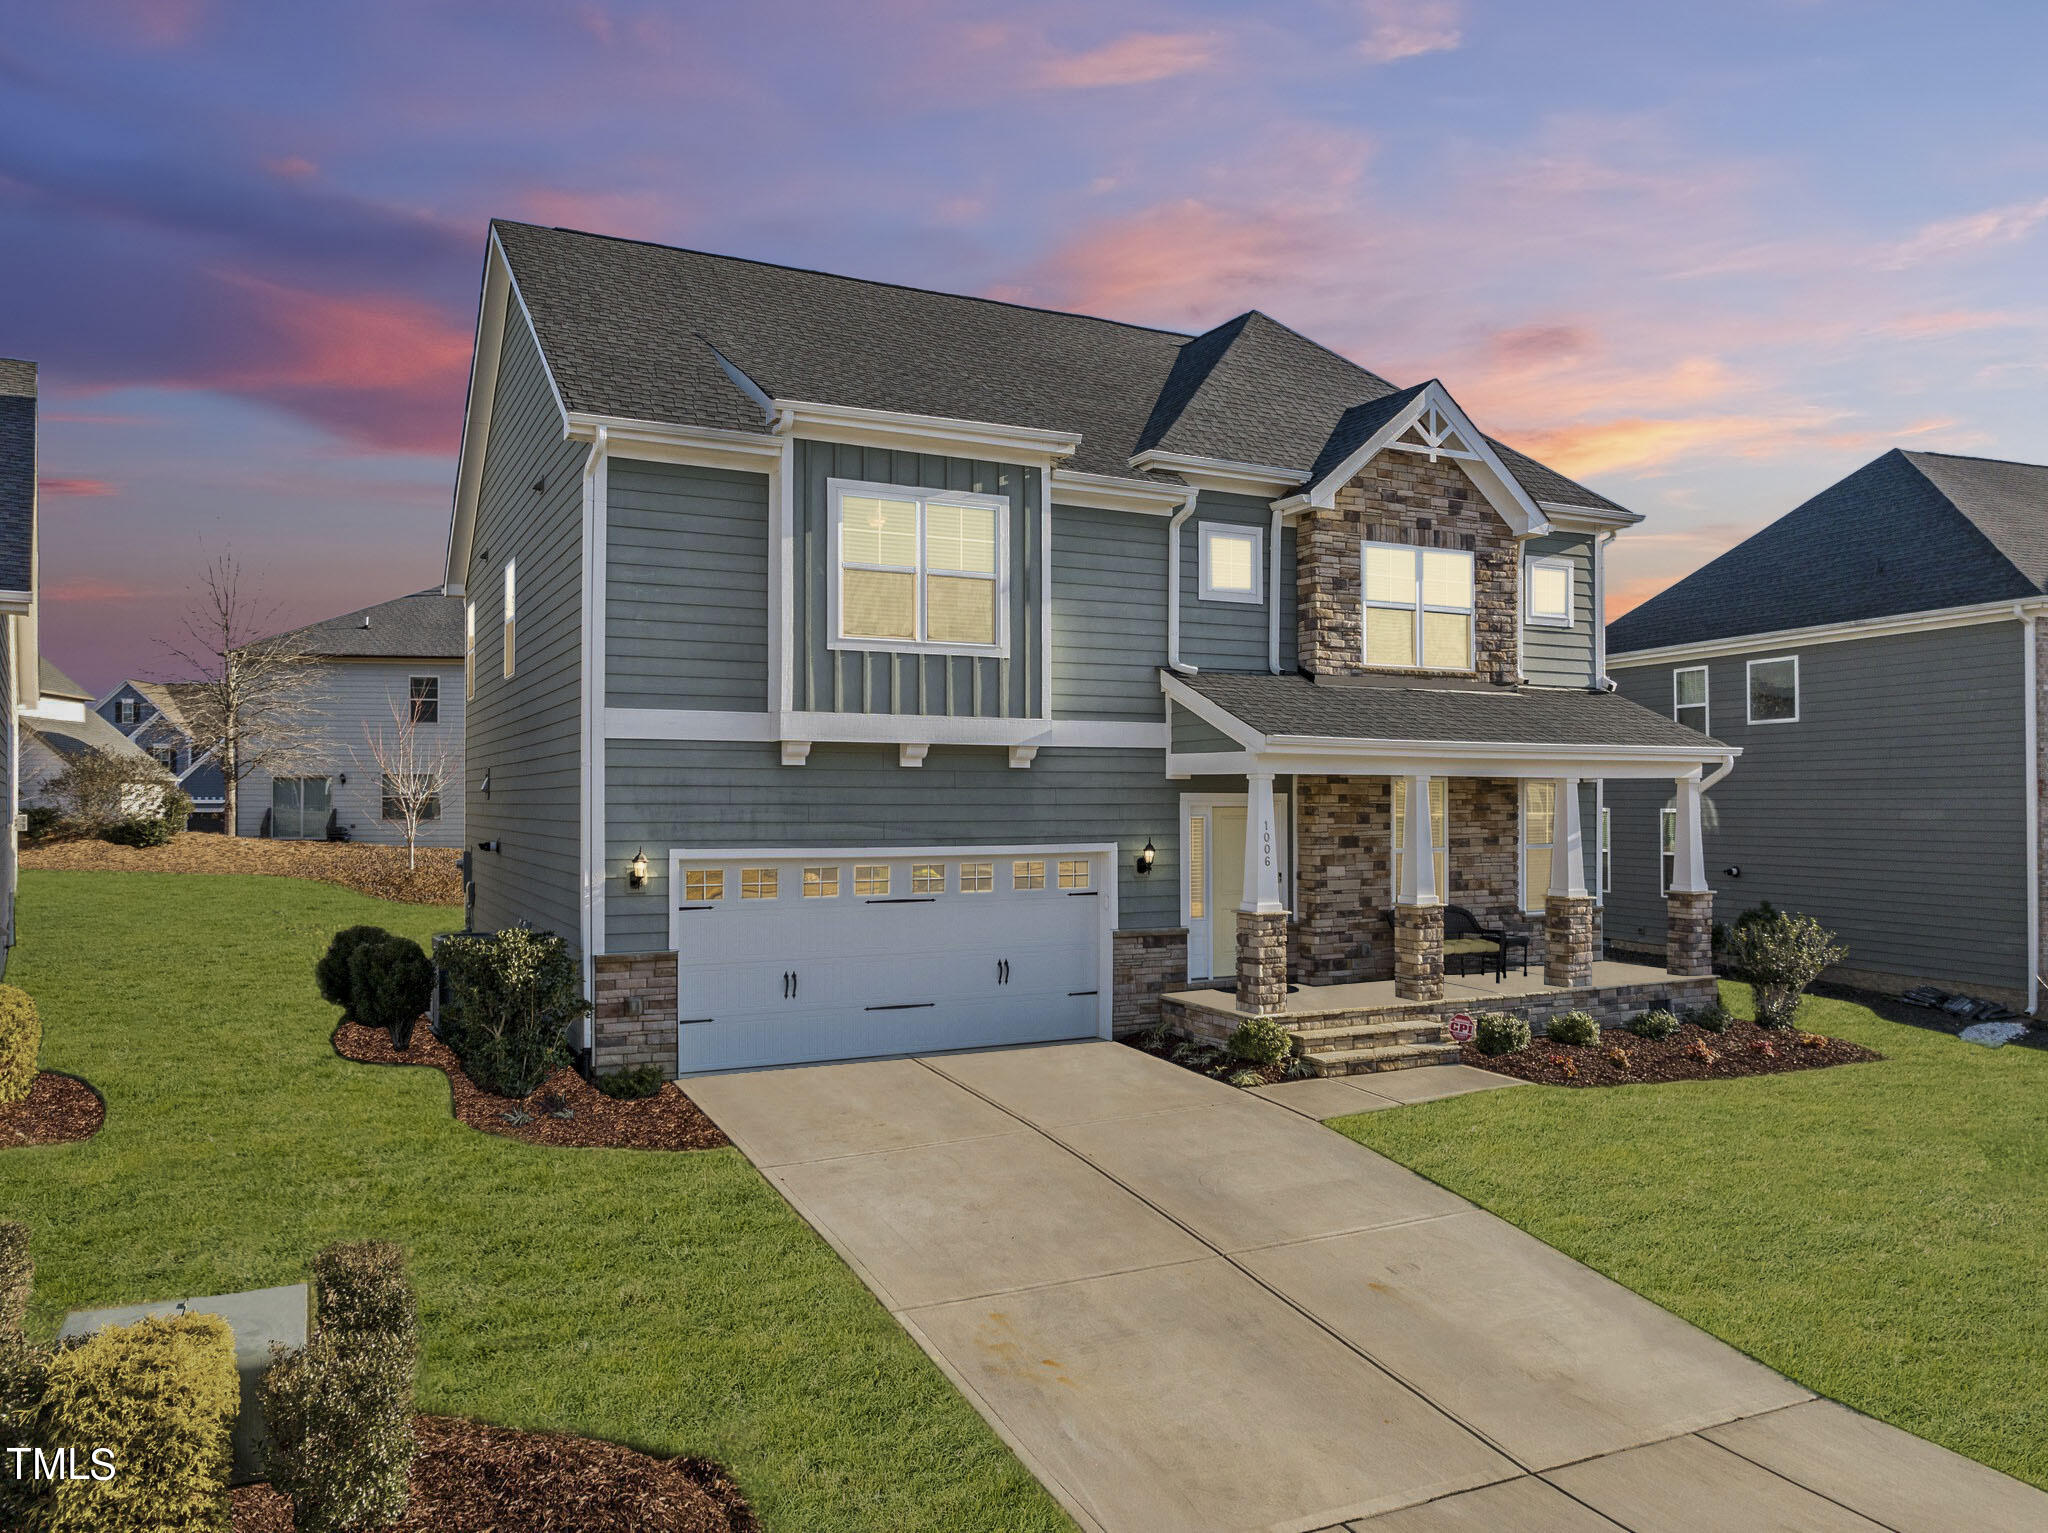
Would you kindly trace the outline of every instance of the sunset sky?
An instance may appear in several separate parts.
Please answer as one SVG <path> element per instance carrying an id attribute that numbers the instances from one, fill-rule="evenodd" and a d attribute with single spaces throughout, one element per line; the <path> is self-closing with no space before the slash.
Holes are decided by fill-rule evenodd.
<path id="1" fill-rule="evenodd" d="M 438 582 L 487 219 L 495 214 L 1197 330 L 1256 306 L 1402 384 L 1437 375 L 1483 426 L 1651 517 L 1617 544 L 1611 617 L 1892 444 L 2048 461 L 2048 4 L 1755 0 L 1676 6 L 1629 0 L 1347 0 L 1289 5 L 1007 4 L 358 4 L 332 6 L 0 1 L 0 352 L 43 364 L 45 650 L 89 687 L 168 670 L 162 648 L 209 553 L 232 548 L 287 627 Z"/>

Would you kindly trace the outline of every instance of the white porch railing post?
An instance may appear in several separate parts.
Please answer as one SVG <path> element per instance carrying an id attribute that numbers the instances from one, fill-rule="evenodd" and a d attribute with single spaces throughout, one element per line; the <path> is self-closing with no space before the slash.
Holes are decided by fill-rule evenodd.
<path id="1" fill-rule="evenodd" d="M 1587 897 L 1589 892 L 1585 876 L 1584 846 L 1580 808 L 1580 779 L 1568 778 L 1553 781 L 1554 821 L 1549 894 L 1575 898 Z"/>
<path id="2" fill-rule="evenodd" d="M 1240 910 L 1246 913 L 1266 915 L 1283 914 L 1287 911 L 1280 898 L 1278 835 L 1272 773 L 1255 771 L 1248 774 L 1244 856 L 1246 883 Z"/>
<path id="3" fill-rule="evenodd" d="M 1440 904 L 1441 891 L 1437 890 L 1431 819 L 1430 778 L 1411 774 L 1405 778 L 1406 816 L 1401 828 L 1402 868 L 1396 900 L 1397 904 L 1413 906 Z"/>
<path id="4" fill-rule="evenodd" d="M 1708 888 L 1704 868 L 1701 778 L 1698 771 L 1676 780 L 1676 827 L 1674 866 L 1670 889 L 1675 892 L 1706 892 Z"/>

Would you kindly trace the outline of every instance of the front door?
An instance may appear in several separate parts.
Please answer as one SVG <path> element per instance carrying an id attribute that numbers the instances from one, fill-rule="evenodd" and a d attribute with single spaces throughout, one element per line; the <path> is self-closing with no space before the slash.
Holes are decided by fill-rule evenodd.
<path id="1" fill-rule="evenodd" d="M 1238 906 L 1244 898 L 1244 849 L 1247 809 L 1245 795 L 1183 795 L 1183 844 L 1187 866 L 1183 894 L 1183 916 L 1188 932 L 1190 981 L 1235 979 Z M 1290 883 L 1287 795 L 1275 794 L 1275 814 L 1280 827 L 1280 879 L 1284 900 Z"/>

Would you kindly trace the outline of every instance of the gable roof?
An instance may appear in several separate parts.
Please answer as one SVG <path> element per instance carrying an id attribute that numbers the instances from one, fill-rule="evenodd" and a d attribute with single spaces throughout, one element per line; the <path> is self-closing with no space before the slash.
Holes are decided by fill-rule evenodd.
<path id="1" fill-rule="evenodd" d="M 93 749 L 126 758 L 147 757 L 147 753 L 98 714 L 88 709 L 82 720 L 54 720 L 24 716 L 20 722 L 24 783 L 60 774 L 67 763 Z"/>
<path id="2" fill-rule="evenodd" d="M 767 435 L 768 423 L 749 386 L 772 399 L 897 412 L 1080 434 L 1071 470 L 1140 481 L 1158 477 L 1130 467 L 1131 456 L 1150 450 L 1307 472 L 1350 410 L 1396 393 L 1393 384 L 1255 310 L 1195 336 L 1098 318 L 499 219 L 492 223 L 566 411 Z M 1533 498 L 1617 511 L 1615 504 L 1516 453 L 1510 464 Z"/>
<path id="3" fill-rule="evenodd" d="M 149 682 L 129 678 L 118 685 L 95 706 L 103 707 L 124 688 L 131 690 L 150 704 L 165 723 L 188 735 L 192 732 L 187 710 L 197 705 L 208 690 L 206 684 L 195 682 Z"/>
<path id="4" fill-rule="evenodd" d="M 2040 595 L 2048 589 L 2048 466 L 1893 449 L 1837 482 L 1679 582 L 1617 619 L 1607 629 L 1611 654 Z"/>
<path id="5" fill-rule="evenodd" d="M 69 700 L 92 702 L 93 694 L 72 680 L 51 662 L 47 655 L 39 655 L 39 690 L 45 696 L 55 696 Z"/>
<path id="6" fill-rule="evenodd" d="M 465 651 L 463 601 L 446 596 L 436 587 L 321 621 L 259 642 L 322 658 L 378 658 L 461 659 Z"/>
<path id="7" fill-rule="evenodd" d="M 29 592 L 33 581 L 34 522 L 37 480 L 37 364 L 28 361 L 0 358 L 0 590 Z"/>

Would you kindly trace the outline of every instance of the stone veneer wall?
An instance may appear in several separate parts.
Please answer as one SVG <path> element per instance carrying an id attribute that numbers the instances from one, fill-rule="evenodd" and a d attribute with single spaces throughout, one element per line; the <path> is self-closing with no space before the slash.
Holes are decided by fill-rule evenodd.
<path id="1" fill-rule="evenodd" d="M 1667 895 L 1667 935 L 1666 968 L 1671 974 L 1706 975 L 1713 973 L 1711 934 L 1714 895 L 1711 891 L 1673 891 Z"/>
<path id="2" fill-rule="evenodd" d="M 1577 988 L 1588 984 L 1597 955 L 1594 900 L 1590 897 L 1551 894 L 1546 897 L 1546 956 L 1544 968 L 1546 983 Z M 1671 972 L 1695 973 L 1699 971 L 1671 969 Z"/>
<path id="3" fill-rule="evenodd" d="M 1475 556 L 1475 669 L 1479 676 L 1505 685 L 1515 681 L 1519 614 L 1519 556 L 1509 528 L 1455 460 L 1432 463 L 1422 456 L 1397 450 L 1382 453 L 1335 495 L 1335 506 L 1305 513 L 1297 527 L 1297 631 L 1300 668 L 1315 676 L 1363 674 L 1361 545 L 1367 541 L 1472 551 Z"/>
<path id="4" fill-rule="evenodd" d="M 1285 1006 L 1287 991 L 1287 917 L 1283 914 L 1256 914 L 1239 912 L 1237 936 L 1236 1001 L 1241 1008 L 1262 1013 L 1276 1012 Z"/>
<path id="5" fill-rule="evenodd" d="M 1410 1000 L 1435 1001 L 1442 997 L 1444 980 L 1443 915 L 1442 906 L 1397 906 L 1395 910 L 1394 943 L 1397 993 Z"/>
<path id="6" fill-rule="evenodd" d="M 651 1064 L 672 1078 L 677 1069 L 678 981 L 678 954 L 671 952 L 601 955 L 594 959 L 595 1004 L 592 1067 L 599 1074 Z"/>
<path id="7" fill-rule="evenodd" d="M 1116 931 L 1112 943 L 1113 979 L 1112 1034 L 1118 1037 L 1156 1025 L 1161 1019 L 1159 996 L 1166 991 L 1187 987 L 1187 932 L 1185 928 Z"/>

